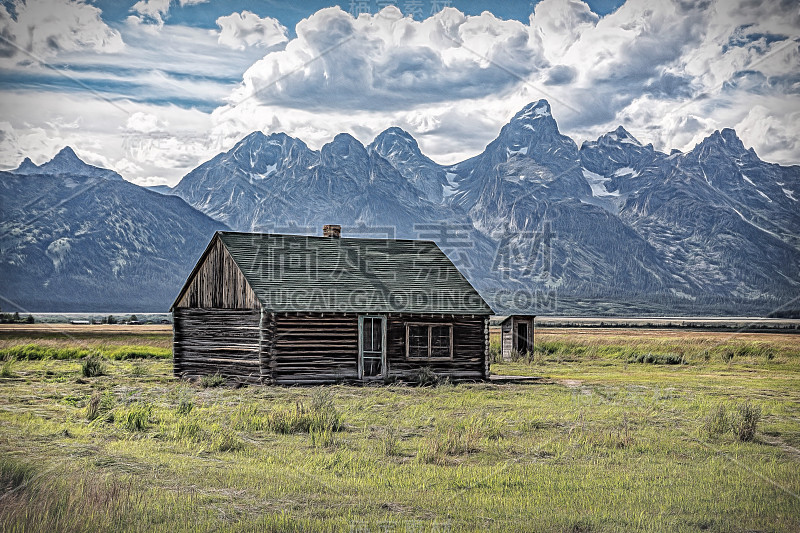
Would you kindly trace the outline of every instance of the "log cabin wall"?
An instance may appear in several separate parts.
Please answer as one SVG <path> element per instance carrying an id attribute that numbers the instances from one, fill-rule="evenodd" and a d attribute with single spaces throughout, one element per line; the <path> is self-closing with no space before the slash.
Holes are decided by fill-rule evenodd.
<path id="1" fill-rule="evenodd" d="M 274 328 L 274 339 L 271 343 L 272 352 L 270 356 L 264 358 L 269 360 L 269 372 L 274 384 L 318 384 L 358 380 L 358 318 L 357 314 L 317 313 L 275 313 Z M 266 340 L 273 333 L 264 331 L 262 335 Z"/>
<path id="2" fill-rule="evenodd" d="M 175 308 L 212 308 L 235 309 L 260 309 L 259 300 L 230 254 L 217 236 L 209 247 L 179 298 Z"/>
<path id="3" fill-rule="evenodd" d="M 421 367 L 428 367 L 439 376 L 448 376 L 454 381 L 485 379 L 488 375 L 488 348 L 489 344 L 488 317 L 477 315 L 458 316 L 424 315 L 396 315 L 392 314 L 388 316 L 387 329 L 387 361 L 390 378 L 411 379 Z M 453 324 L 453 360 L 409 360 L 406 356 L 406 324 L 410 323 Z"/>
<path id="4" fill-rule="evenodd" d="M 260 310 L 243 309 L 207 309 L 178 308 L 173 310 L 174 324 L 173 335 L 174 373 L 176 377 L 188 377 L 218 374 L 257 384 L 262 381 L 259 334 Z"/>

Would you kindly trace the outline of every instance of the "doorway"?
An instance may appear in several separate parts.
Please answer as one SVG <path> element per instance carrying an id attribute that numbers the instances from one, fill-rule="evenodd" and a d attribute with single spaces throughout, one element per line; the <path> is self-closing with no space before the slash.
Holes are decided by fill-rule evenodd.
<path id="1" fill-rule="evenodd" d="M 386 321 L 384 316 L 359 316 L 359 379 L 380 379 L 386 377 Z"/>
<path id="2" fill-rule="evenodd" d="M 524 354 L 530 351 L 529 347 L 528 336 L 528 324 L 524 322 L 517 322 L 516 341 L 516 349 L 519 354 Z"/>

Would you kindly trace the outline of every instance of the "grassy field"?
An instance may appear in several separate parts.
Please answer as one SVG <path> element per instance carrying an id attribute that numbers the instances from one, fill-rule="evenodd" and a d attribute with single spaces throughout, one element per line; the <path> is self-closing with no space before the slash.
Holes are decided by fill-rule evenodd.
<path id="1" fill-rule="evenodd" d="M 536 330 L 537 350 L 513 362 L 492 364 L 494 374 L 542 376 L 538 383 L 523 385 L 472 384 L 419 387 L 410 386 L 285 388 L 267 387 L 236 388 L 211 380 L 194 385 L 172 379 L 168 329 L 70 329 L 68 336 L 46 328 L 24 330 L 0 327 L 0 530 L 5 531 L 437 531 L 488 530 L 594 532 L 637 531 L 799 531 L 800 522 L 800 336 L 645 330 Z M 756 420 L 753 439 L 745 429 Z"/>

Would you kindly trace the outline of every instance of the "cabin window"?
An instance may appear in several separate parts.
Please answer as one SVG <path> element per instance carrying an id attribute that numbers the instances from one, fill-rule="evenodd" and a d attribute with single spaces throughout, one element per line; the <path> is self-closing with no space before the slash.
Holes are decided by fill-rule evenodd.
<path id="1" fill-rule="evenodd" d="M 452 359 L 453 355 L 452 324 L 432 324 L 410 323 L 406 325 L 406 355 L 409 360 L 433 360 Z"/>

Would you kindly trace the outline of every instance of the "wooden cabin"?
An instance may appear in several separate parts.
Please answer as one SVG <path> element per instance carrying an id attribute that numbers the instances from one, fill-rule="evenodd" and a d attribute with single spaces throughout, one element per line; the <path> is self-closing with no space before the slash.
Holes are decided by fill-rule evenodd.
<path id="1" fill-rule="evenodd" d="M 341 238 L 339 226 L 326 226 L 324 237 L 291 235 L 216 232 L 171 307 L 174 326 L 174 373 L 181 378 L 215 374 L 254 383 L 277 384 L 317 384 L 350 381 L 414 380 L 425 367 L 454 381 L 481 380 L 489 377 L 489 317 L 493 311 L 433 241 Z"/>
<path id="2" fill-rule="evenodd" d="M 512 315 L 505 318 L 500 324 L 501 330 L 501 354 L 504 361 L 512 361 L 512 352 L 523 354 L 533 351 L 534 343 L 534 325 L 536 315 Z"/>

